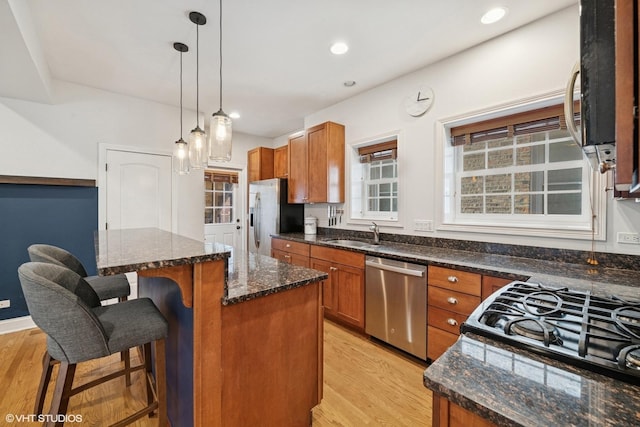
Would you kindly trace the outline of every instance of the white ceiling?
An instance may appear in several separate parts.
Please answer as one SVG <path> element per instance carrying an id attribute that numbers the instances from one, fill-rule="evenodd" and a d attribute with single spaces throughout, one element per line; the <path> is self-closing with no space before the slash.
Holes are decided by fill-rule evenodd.
<path id="1" fill-rule="evenodd" d="M 238 111 L 242 116 L 234 121 L 234 130 L 266 137 L 277 137 L 302 128 L 304 116 L 408 73 L 561 9 L 576 4 L 577 0 L 227 0 L 223 4 L 223 107 L 225 112 Z M 203 0 L 0 0 L 0 96 L 54 103 L 49 79 L 66 81 L 172 105 L 179 105 L 179 54 L 171 46 L 176 40 L 187 44 L 191 50 L 184 55 L 184 106 L 195 110 L 196 96 L 196 27 L 187 17 L 193 9 L 204 14 L 209 22 L 200 28 L 200 111 L 209 115 L 218 110 L 219 85 L 218 70 L 219 1 Z M 484 12 L 496 4 L 508 7 L 508 16 L 497 24 L 483 25 L 478 21 Z M 333 56 L 328 47 L 336 40 L 346 41 L 351 48 L 346 55 Z M 356 80 L 356 86 L 349 88 L 342 85 L 345 80 Z"/>

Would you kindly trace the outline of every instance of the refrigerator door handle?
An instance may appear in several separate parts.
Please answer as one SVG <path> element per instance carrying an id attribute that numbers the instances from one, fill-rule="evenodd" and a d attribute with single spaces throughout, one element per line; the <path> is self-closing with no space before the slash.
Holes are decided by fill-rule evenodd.
<path id="1" fill-rule="evenodd" d="M 260 210 L 261 206 L 260 205 L 260 194 L 258 191 L 255 196 L 254 211 L 255 218 L 254 223 L 254 240 L 256 248 L 260 248 L 260 218 L 261 214 Z"/>

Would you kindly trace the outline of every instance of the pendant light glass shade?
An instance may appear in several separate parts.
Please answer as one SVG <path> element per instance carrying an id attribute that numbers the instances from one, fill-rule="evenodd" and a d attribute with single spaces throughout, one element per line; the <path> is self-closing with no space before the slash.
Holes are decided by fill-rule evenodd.
<path id="1" fill-rule="evenodd" d="M 206 133 L 198 126 L 191 131 L 189 136 L 188 153 L 190 164 L 192 169 L 201 169 L 207 166 L 207 148 Z"/>
<path id="2" fill-rule="evenodd" d="M 173 154 L 173 162 L 174 170 L 177 174 L 181 175 L 185 175 L 189 173 L 189 161 L 188 146 L 187 142 L 180 138 L 175 144 Z"/>
<path id="3" fill-rule="evenodd" d="M 206 17 L 198 12 L 190 12 L 189 17 L 192 22 L 196 24 L 196 34 L 197 38 L 196 47 L 196 71 L 197 75 L 196 82 L 196 117 L 197 123 L 195 128 L 190 133 L 188 147 L 190 165 L 192 169 L 204 169 L 207 165 L 207 142 L 206 133 L 199 126 L 199 26 L 206 24 Z"/>
<path id="4" fill-rule="evenodd" d="M 218 161 L 226 162 L 231 160 L 232 140 L 232 120 L 221 110 L 211 116 L 210 123 L 209 160 Z"/>
<path id="5" fill-rule="evenodd" d="M 183 89 L 182 85 L 183 79 L 182 80 L 183 69 L 182 54 L 188 51 L 188 46 L 182 43 L 176 42 L 173 46 L 180 54 L 180 138 L 174 143 L 173 158 L 173 164 L 174 172 L 180 175 L 185 175 L 189 173 L 189 159 L 188 146 L 187 142 L 183 140 L 182 136 L 183 128 L 183 107 L 182 103 L 183 99 Z"/>
<path id="6" fill-rule="evenodd" d="M 209 160 L 216 161 L 227 162 L 231 160 L 232 142 L 232 120 L 222 111 L 222 19 L 222 0 L 220 0 L 219 5 L 220 12 L 219 15 L 220 20 L 219 24 L 219 46 L 220 64 L 219 71 L 220 85 L 219 89 L 220 103 L 220 107 L 219 111 L 213 114 L 210 120 L 209 137 Z"/>

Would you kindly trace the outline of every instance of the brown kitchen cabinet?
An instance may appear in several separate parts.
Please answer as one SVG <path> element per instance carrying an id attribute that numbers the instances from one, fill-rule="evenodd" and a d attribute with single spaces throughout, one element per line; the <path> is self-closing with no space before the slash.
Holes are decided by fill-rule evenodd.
<path id="1" fill-rule="evenodd" d="M 271 257 L 278 259 L 287 263 L 304 267 L 310 267 L 310 245 L 305 243 L 295 242 L 287 240 L 275 238 L 272 238 L 271 245 Z"/>
<path id="2" fill-rule="evenodd" d="M 640 87 L 639 74 L 640 64 L 635 53 L 639 49 L 638 14 L 639 6 L 637 0 L 615 0 L 615 52 L 616 134 L 615 196 L 620 197 L 640 197 L 640 133 L 637 128 L 638 124 L 637 118 L 638 102 L 640 98 Z"/>
<path id="3" fill-rule="evenodd" d="M 274 178 L 288 178 L 288 145 L 285 145 L 274 149 Z"/>
<path id="4" fill-rule="evenodd" d="M 483 275 L 482 280 L 482 289 L 481 296 L 483 301 L 489 296 L 504 286 L 512 282 L 514 279 L 507 279 L 498 277 Z"/>
<path id="5" fill-rule="evenodd" d="M 364 332 L 365 313 L 364 296 L 365 258 L 364 254 L 320 246 L 312 245 L 310 253 L 310 267 L 327 273 L 329 277 L 323 284 L 323 302 L 325 317 Z"/>
<path id="6" fill-rule="evenodd" d="M 258 147 L 248 151 L 247 158 L 248 181 L 251 182 L 266 179 L 274 178 L 274 151 L 272 148 L 262 147 Z"/>
<path id="7" fill-rule="evenodd" d="M 492 422 L 450 401 L 441 395 L 434 393 L 432 407 L 432 427 L 491 427 L 496 426 Z"/>
<path id="8" fill-rule="evenodd" d="M 427 357 L 432 360 L 436 360 L 443 353 L 458 339 L 460 324 L 466 320 L 469 315 L 481 303 L 482 287 L 482 275 L 453 269 L 434 266 L 430 266 L 428 270 L 427 349 Z"/>
<path id="9" fill-rule="evenodd" d="M 288 182 L 288 203 L 344 203 L 345 147 L 345 134 L 343 125 L 331 122 L 326 122 L 308 129 L 302 134 L 289 139 L 288 148 L 289 155 Z"/>

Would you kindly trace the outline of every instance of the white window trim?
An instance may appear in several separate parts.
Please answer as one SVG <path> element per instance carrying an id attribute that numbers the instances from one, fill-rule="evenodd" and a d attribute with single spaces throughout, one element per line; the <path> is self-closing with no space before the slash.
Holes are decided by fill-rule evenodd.
<path id="1" fill-rule="evenodd" d="M 454 178 L 453 162 L 447 158 L 453 154 L 453 149 L 450 145 L 448 128 L 478 121 L 552 105 L 562 102 L 564 95 L 564 90 L 559 90 L 548 94 L 503 104 L 489 108 L 435 120 L 435 172 L 436 198 L 441 201 L 442 208 L 436 214 L 436 221 L 435 228 L 439 231 L 454 231 L 475 233 L 498 234 L 589 240 L 606 241 L 606 227 L 607 199 L 605 190 L 606 186 L 606 176 L 596 171 L 591 171 L 589 179 L 585 183 L 591 186 L 591 201 L 595 218 L 593 222 L 593 227 L 577 226 L 560 222 L 557 228 L 550 227 L 549 224 L 536 224 L 525 222 L 514 222 L 509 224 L 495 225 L 498 218 L 492 214 L 491 225 L 479 219 L 448 221 L 445 210 L 452 207 L 446 203 L 446 198 L 450 196 L 447 192 L 445 184 Z"/>
<path id="2" fill-rule="evenodd" d="M 346 153 L 345 161 L 347 166 L 345 173 L 345 180 L 348 184 L 346 189 L 344 209 L 347 216 L 346 224 L 354 226 L 369 226 L 373 220 L 382 227 L 401 229 L 405 228 L 403 217 L 406 216 L 406 206 L 404 182 L 401 177 L 403 165 L 403 153 L 402 144 L 403 134 L 401 130 L 394 130 L 385 133 L 351 142 L 348 142 L 345 147 Z M 357 153 L 359 147 L 371 145 L 394 137 L 397 139 L 397 153 L 398 181 L 398 207 L 397 218 L 393 220 L 374 217 L 354 217 L 352 214 L 352 194 L 357 186 L 359 192 L 361 192 L 361 185 L 360 176 L 356 177 L 352 176 L 353 165 L 360 163 L 359 157 Z"/>

